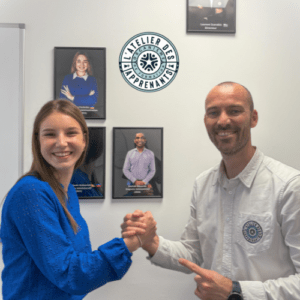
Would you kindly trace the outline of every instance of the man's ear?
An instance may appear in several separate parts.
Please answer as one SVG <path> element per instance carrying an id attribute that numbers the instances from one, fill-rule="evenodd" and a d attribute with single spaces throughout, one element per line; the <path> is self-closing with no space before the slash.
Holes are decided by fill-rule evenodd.
<path id="1" fill-rule="evenodd" d="M 254 109 L 251 114 L 251 128 L 253 128 L 257 125 L 258 121 L 258 114 L 257 110 Z"/>

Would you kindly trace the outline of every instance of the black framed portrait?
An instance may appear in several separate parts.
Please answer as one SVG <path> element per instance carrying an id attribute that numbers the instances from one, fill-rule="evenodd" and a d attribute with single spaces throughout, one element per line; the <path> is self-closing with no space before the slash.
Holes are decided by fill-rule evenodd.
<path id="1" fill-rule="evenodd" d="M 71 182 L 75 188 L 79 199 L 105 199 L 105 156 L 106 144 L 105 140 L 106 132 L 106 127 L 88 127 L 89 131 L 89 142 L 85 159 L 83 164 L 79 168 L 75 170 L 72 177 Z"/>
<path id="2" fill-rule="evenodd" d="M 236 33 L 236 0 L 187 0 L 187 32 L 196 32 L 219 33 Z"/>
<path id="3" fill-rule="evenodd" d="M 54 91 L 55 99 L 66 99 L 72 101 L 81 111 L 86 119 L 106 119 L 106 48 L 90 48 L 58 47 L 54 47 Z"/>
<path id="4" fill-rule="evenodd" d="M 163 128 L 153 127 L 119 127 L 113 129 L 113 192 L 112 194 L 114 199 L 123 198 L 163 198 Z"/>

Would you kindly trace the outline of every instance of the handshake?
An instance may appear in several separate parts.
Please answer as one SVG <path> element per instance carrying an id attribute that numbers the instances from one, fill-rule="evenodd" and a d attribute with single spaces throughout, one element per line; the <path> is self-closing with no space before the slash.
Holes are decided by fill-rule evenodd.
<path id="1" fill-rule="evenodd" d="M 145 212 L 145 213 L 139 210 L 135 210 L 132 214 L 128 214 L 124 217 L 124 221 L 121 225 L 122 231 L 122 237 L 130 252 L 134 251 L 141 247 L 148 252 L 151 257 L 156 253 L 159 243 L 159 238 L 156 232 L 157 228 L 156 225 L 157 223 L 154 219 L 150 211 Z"/>
<path id="2" fill-rule="evenodd" d="M 130 252 L 134 251 L 141 247 L 148 252 L 150 256 L 154 256 L 159 246 L 159 238 L 156 233 L 156 223 L 150 211 L 144 212 L 137 210 L 133 214 L 128 214 L 124 217 L 124 221 L 121 225 L 122 231 L 122 236 Z M 177 266 L 173 269 L 184 271 L 179 268 L 180 265 L 188 269 L 196 274 L 195 278 L 196 286 L 195 294 L 201 299 L 205 300 L 212 299 L 218 300 L 229 299 L 228 297 L 231 293 L 233 284 L 231 280 L 212 270 L 204 269 L 189 260 L 182 258 L 182 253 L 178 253 Z M 240 298 L 229 298 L 232 299 L 242 299 Z"/>

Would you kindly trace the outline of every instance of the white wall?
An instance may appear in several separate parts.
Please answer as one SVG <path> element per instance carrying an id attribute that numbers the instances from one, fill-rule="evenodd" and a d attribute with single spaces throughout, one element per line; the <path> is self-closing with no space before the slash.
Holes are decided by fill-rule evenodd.
<path id="1" fill-rule="evenodd" d="M 299 127 L 300 96 L 299 83 L 300 57 L 299 53 L 300 9 L 299 0 L 242 0 L 237 2 L 237 33 L 233 35 L 186 34 L 186 9 L 184 0 L 154 0 L 150 1 L 124 0 L 54 0 L 50 1 L 30 0 L 1 0 L 0 5 L 0 21 L 4 23 L 26 23 L 25 80 L 24 170 L 28 170 L 31 162 L 30 137 L 34 117 L 42 105 L 53 97 L 54 46 L 107 47 L 107 120 L 87 123 L 107 126 L 106 173 L 106 199 L 102 201 L 81 202 L 81 210 L 89 225 L 93 248 L 121 234 L 119 226 L 125 214 L 138 208 L 152 211 L 158 223 L 158 233 L 169 239 L 178 239 L 188 218 L 190 197 L 194 178 L 201 172 L 219 162 L 220 156 L 208 138 L 203 124 L 204 100 L 207 93 L 217 83 L 228 80 L 240 82 L 252 92 L 259 115 L 259 124 L 253 131 L 253 143 L 268 155 L 300 169 L 299 150 L 300 146 Z M 113 200 L 111 196 L 112 156 L 112 130 L 113 126 L 164 126 L 164 198 L 160 200 Z M 179 73 L 170 86 L 157 93 L 142 93 L 130 87 L 121 76 L 118 66 L 118 57 L 123 45 L 131 36 L 144 31 L 158 32 L 170 39 L 178 50 L 180 61 Z M 133 256 L 133 265 L 122 281 L 108 284 L 88 295 L 85 299 L 129 299 L 134 300 L 195 299 L 193 275 L 186 275 L 151 266 L 142 250 L 138 250 Z"/>

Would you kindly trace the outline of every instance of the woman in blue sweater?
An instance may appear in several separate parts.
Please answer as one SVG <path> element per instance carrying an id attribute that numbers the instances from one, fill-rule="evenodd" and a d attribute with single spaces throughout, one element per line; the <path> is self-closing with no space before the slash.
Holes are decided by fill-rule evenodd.
<path id="1" fill-rule="evenodd" d="M 130 267 L 132 252 L 138 249 L 142 242 L 153 235 L 156 228 L 140 229 L 135 232 L 141 234 L 146 231 L 146 235 L 139 237 L 135 235 L 125 239 L 116 238 L 101 246 L 96 250 L 92 252 L 87 224 L 80 214 L 79 202 L 74 188 L 70 183 L 73 171 L 83 162 L 88 143 L 88 129 L 83 116 L 78 108 L 70 102 L 65 100 L 54 100 L 45 104 L 36 117 L 33 130 L 32 141 L 33 162 L 30 171 L 19 179 L 6 197 L 2 212 L 2 236 L 4 269 L 2 275 L 4 300 L 19 299 L 53 299 L 58 300 L 83 299 L 86 294 L 110 281 L 121 279 Z"/>
<path id="2" fill-rule="evenodd" d="M 85 106 L 89 107 L 93 109 L 97 101 L 98 95 L 98 91 L 96 78 L 92 76 L 93 74 L 92 67 L 89 60 L 88 55 L 84 52 L 79 51 L 74 56 L 71 68 L 71 74 L 66 75 L 63 81 L 60 95 L 60 99 L 67 99 L 71 101 L 78 106 Z"/>

